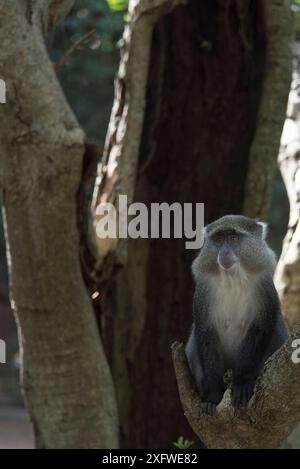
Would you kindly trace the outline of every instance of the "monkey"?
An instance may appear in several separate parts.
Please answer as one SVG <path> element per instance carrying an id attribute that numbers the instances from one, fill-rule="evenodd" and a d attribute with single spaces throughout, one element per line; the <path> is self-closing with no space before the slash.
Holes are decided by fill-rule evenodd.
<path id="1" fill-rule="evenodd" d="M 275 352 L 288 339 L 288 328 L 281 312 L 281 304 L 273 282 L 273 276 L 276 265 L 276 256 L 266 242 L 267 225 L 263 222 L 240 215 L 227 215 L 204 227 L 204 243 L 198 255 L 192 263 L 192 271 L 195 283 L 195 289 L 193 303 L 193 326 L 185 348 L 188 364 L 201 398 L 201 408 L 203 413 L 215 416 L 217 406 L 221 401 L 225 392 L 224 375 L 227 370 L 232 370 L 232 402 L 235 408 L 245 408 L 253 394 L 255 382 L 267 358 Z"/>

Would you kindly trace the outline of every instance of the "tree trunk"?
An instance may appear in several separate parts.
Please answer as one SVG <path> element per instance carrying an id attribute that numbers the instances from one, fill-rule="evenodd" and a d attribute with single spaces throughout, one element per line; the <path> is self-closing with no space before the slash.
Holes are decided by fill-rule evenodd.
<path id="1" fill-rule="evenodd" d="M 0 9 L 1 22 L 0 37 L 1 46 L 0 73 L 7 83 L 8 105 L 1 105 L 1 185 L 6 223 L 6 233 L 12 304 L 17 320 L 22 359 L 22 379 L 26 402 L 35 431 L 36 443 L 39 448 L 115 448 L 118 444 L 118 432 L 117 415 L 112 381 L 98 334 L 92 306 L 82 280 L 79 258 L 76 212 L 76 194 L 79 187 L 84 146 L 84 136 L 67 104 L 59 86 L 45 48 L 43 34 L 67 12 L 73 1 L 59 2 L 46 0 L 28 1 L 19 2 L 2 2 Z"/>
<path id="2" fill-rule="evenodd" d="M 300 61 L 300 45 L 295 43 L 293 47 L 294 59 L 294 64 L 293 79 L 289 99 L 288 110 L 282 137 L 281 148 L 279 156 L 279 164 L 281 172 L 288 194 L 290 206 L 290 214 L 287 234 L 284 241 L 282 253 L 279 261 L 275 276 L 277 288 L 280 294 L 281 299 L 285 316 L 290 326 L 293 327 L 300 318 L 300 300 L 299 293 L 300 271 L 300 210 L 299 206 L 300 194 L 300 182 L 299 173 L 300 165 L 299 161 L 300 143 L 300 101 L 299 97 Z"/>
<path id="3" fill-rule="evenodd" d="M 140 112 L 135 108 L 135 123 L 144 126 L 141 133 L 130 130 L 135 83 L 128 78 L 134 69 L 135 31 L 140 17 L 135 16 L 128 27 L 130 35 L 125 36 L 125 53 L 121 64 L 114 109 L 120 110 L 112 115 L 106 146 L 105 161 L 99 172 L 101 187 L 96 187 L 94 207 L 103 200 L 115 200 L 117 193 L 126 193 L 126 182 L 130 181 L 130 196 L 134 192 L 134 200 L 148 204 L 152 202 L 205 202 L 205 218 L 207 223 L 227 213 L 244 213 L 262 217 L 266 214 L 284 117 L 290 77 L 290 55 L 288 45 L 291 28 L 289 5 L 287 1 L 191 0 L 184 6 L 175 6 L 171 12 L 156 20 L 153 33 L 142 36 L 146 42 L 151 40 L 144 50 L 149 56 L 146 81 L 139 81 Z M 117 241 L 109 246 L 98 240 L 98 251 L 103 267 L 115 255 L 119 265 L 125 265 L 103 298 L 101 323 L 117 389 L 124 444 L 134 447 L 168 447 L 179 435 L 192 436 L 181 409 L 170 354 L 170 346 L 174 339 L 185 340 L 192 321 L 193 284 L 189 268 L 194 253 L 185 251 L 184 240 L 147 240 L 130 240 L 124 249 L 124 241 Z M 133 142 L 135 149 L 126 154 L 124 142 Z M 119 135 L 125 136 L 123 140 L 112 138 Z"/>
<path id="4" fill-rule="evenodd" d="M 290 209 L 288 228 L 286 236 L 284 240 L 282 252 L 279 260 L 275 274 L 275 283 L 281 299 L 284 315 L 290 327 L 293 328 L 300 318 L 300 298 L 299 293 L 300 271 L 300 210 L 299 206 L 300 196 L 300 177 L 299 179 L 300 162 L 299 158 L 300 152 L 300 107 L 299 90 L 300 68 L 300 47 L 299 43 L 293 43 L 293 50 L 294 65 L 293 70 L 293 77 L 289 99 L 286 119 L 281 141 L 281 147 L 279 155 L 279 165 L 281 172 L 288 194 Z M 300 448 L 300 426 L 298 426 L 289 437 L 286 444 L 287 447 Z"/>

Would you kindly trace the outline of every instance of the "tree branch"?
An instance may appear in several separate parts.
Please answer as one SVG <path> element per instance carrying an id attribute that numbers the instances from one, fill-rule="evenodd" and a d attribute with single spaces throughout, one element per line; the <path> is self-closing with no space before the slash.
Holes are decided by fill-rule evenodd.
<path id="1" fill-rule="evenodd" d="M 100 239 L 96 237 L 94 229 L 99 219 L 95 212 L 97 205 L 102 202 L 109 202 L 116 204 L 118 194 L 127 194 L 129 204 L 132 200 L 135 188 L 136 174 L 139 149 L 144 117 L 146 89 L 153 28 L 159 17 L 169 12 L 176 6 L 186 2 L 186 0 L 142 0 L 138 1 L 130 0 L 129 5 L 130 22 L 125 28 L 123 38 L 123 48 L 120 66 L 115 85 L 115 97 L 102 160 L 98 168 L 98 175 L 94 191 L 93 202 L 93 226 L 90 230 L 90 236 L 94 238 L 94 255 L 97 260 L 94 275 L 100 277 L 100 281 L 106 282 L 106 278 L 110 278 L 115 268 L 126 263 L 126 250 L 127 242 L 123 239 Z"/>
<path id="2" fill-rule="evenodd" d="M 91 30 L 77 40 L 62 56 L 53 66 L 54 66 L 55 70 L 59 69 L 68 59 L 79 47 L 80 45 L 92 37 L 96 34 L 96 30 Z"/>
<path id="3" fill-rule="evenodd" d="M 294 364 L 291 359 L 292 354 L 294 350 L 291 346 L 293 340 L 300 337 L 300 322 L 294 329 L 288 342 L 267 361 L 263 370 L 256 383 L 254 394 L 249 403 L 247 410 L 235 411 L 230 402 L 230 389 L 226 391 L 223 400 L 219 405 L 217 415 L 213 417 L 199 413 L 201 401 L 190 374 L 184 350 L 183 344 L 177 342 L 172 345 L 172 354 L 181 402 L 186 416 L 193 430 L 208 448 L 279 448 L 283 442 L 300 420 L 300 405 L 299 396 L 300 374 L 300 364 Z"/>
<path id="4" fill-rule="evenodd" d="M 271 183 L 275 173 L 280 140 L 284 121 L 291 77 L 292 58 L 290 46 L 292 26 L 292 17 L 290 7 L 290 3 L 285 0 L 268 0 L 260 3 L 264 10 L 266 42 L 265 72 L 261 94 L 261 101 L 256 123 L 255 137 L 252 143 L 246 185 L 246 194 L 244 202 L 244 213 L 251 217 L 266 218 L 270 199 Z"/>

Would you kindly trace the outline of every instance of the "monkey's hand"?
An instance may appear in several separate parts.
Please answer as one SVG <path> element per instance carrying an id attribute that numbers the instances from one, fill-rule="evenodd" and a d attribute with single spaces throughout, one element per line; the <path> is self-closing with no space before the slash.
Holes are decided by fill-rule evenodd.
<path id="1" fill-rule="evenodd" d="M 255 380 L 250 380 L 250 381 L 243 383 L 233 383 L 232 394 L 232 400 L 234 407 L 239 408 L 246 408 L 247 406 L 248 401 L 249 401 L 253 394 L 255 384 Z"/>

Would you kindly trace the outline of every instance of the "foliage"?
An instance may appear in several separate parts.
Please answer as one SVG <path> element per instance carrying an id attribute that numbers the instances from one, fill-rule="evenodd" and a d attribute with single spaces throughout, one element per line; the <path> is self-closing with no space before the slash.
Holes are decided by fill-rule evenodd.
<path id="1" fill-rule="evenodd" d="M 107 2 L 110 8 L 114 11 L 123 11 L 127 10 L 128 6 L 128 0 L 107 0 Z"/>
<path id="2" fill-rule="evenodd" d="M 300 0 L 292 0 L 292 11 L 294 12 L 295 26 L 295 31 L 296 39 L 299 40 L 300 38 Z"/>
<path id="3" fill-rule="evenodd" d="M 185 440 L 183 436 L 180 436 L 177 441 L 173 443 L 173 446 L 179 449 L 187 449 L 191 448 L 194 444 L 194 442 L 186 439 Z"/>
<path id="4" fill-rule="evenodd" d="M 55 64 L 70 48 L 73 44 L 92 30 L 95 30 L 95 35 L 80 45 L 57 71 L 58 76 L 67 98 L 89 140 L 100 144 L 104 141 L 112 105 L 113 97 L 113 83 L 119 62 L 119 41 L 122 35 L 124 24 L 124 11 L 127 7 L 127 2 L 123 0 L 76 0 L 73 8 L 70 13 L 49 38 L 48 45 L 50 56 Z"/>

